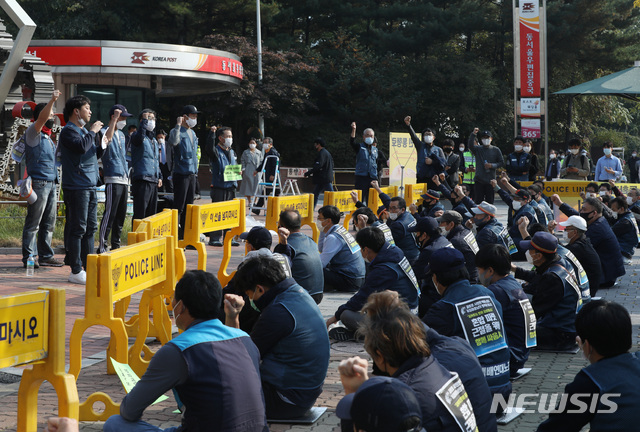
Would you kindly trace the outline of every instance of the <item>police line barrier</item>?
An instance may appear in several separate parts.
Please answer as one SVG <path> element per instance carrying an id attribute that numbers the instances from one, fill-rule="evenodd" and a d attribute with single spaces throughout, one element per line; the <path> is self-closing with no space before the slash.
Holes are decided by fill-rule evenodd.
<path id="1" fill-rule="evenodd" d="M 39 389 L 45 380 L 52 384 L 56 392 L 58 400 L 58 415 L 78 419 L 79 409 L 79 400 L 74 376 L 65 372 L 65 290 L 58 288 L 40 287 L 40 289 L 0 298 L 0 368 L 26 364 L 33 364 L 32 368 L 23 371 L 18 392 L 17 432 L 37 431 L 37 404 Z"/>
<path id="2" fill-rule="evenodd" d="M 280 213 L 285 210 L 296 210 L 300 213 L 302 226 L 307 225 L 312 229 L 313 233 L 312 237 L 317 244 L 319 237 L 319 230 L 316 225 L 314 219 L 314 198 L 313 194 L 303 194 L 301 195 L 268 197 L 265 227 L 270 230 L 276 231 Z"/>
<path id="3" fill-rule="evenodd" d="M 374 188 L 370 188 L 369 193 L 369 199 L 368 206 L 377 216 L 377 210 L 382 204 L 378 192 Z M 382 187 L 380 188 L 382 192 L 388 195 L 392 198 L 398 195 L 398 186 L 388 186 L 386 187 Z"/>
<path id="4" fill-rule="evenodd" d="M 227 269 L 231 256 L 231 242 L 234 236 L 245 232 L 246 222 L 246 206 L 245 199 L 234 199 L 234 200 L 201 205 L 187 205 L 185 221 L 184 240 L 179 241 L 179 247 L 183 248 L 189 245 L 195 247 L 198 252 L 198 269 L 206 271 L 207 252 L 204 243 L 200 241 L 200 235 L 215 231 L 230 229 L 225 235 L 223 247 L 223 258 L 217 275 L 220 282 L 224 287 L 232 277 L 234 272 L 228 274 Z"/>
<path id="5" fill-rule="evenodd" d="M 358 200 L 362 200 L 362 194 L 361 190 L 357 190 L 353 190 L 334 192 L 324 192 L 324 205 L 332 205 L 338 208 L 342 212 L 344 213 L 344 218 L 343 225 L 348 231 L 349 227 L 349 223 L 352 217 L 352 213 L 357 209 L 351 197 L 353 191 L 357 192 Z"/>
<path id="6" fill-rule="evenodd" d="M 112 358 L 121 363 L 128 364 L 140 377 L 145 371 L 154 353 L 144 344 L 149 328 L 149 317 L 152 299 L 172 294 L 177 281 L 175 277 L 173 239 L 169 237 L 163 237 L 128 246 L 106 253 L 98 255 L 90 254 L 87 258 L 87 276 L 85 300 L 85 317 L 76 319 L 71 334 L 69 344 L 70 365 L 69 371 L 77 380 L 81 369 L 82 353 L 82 337 L 87 329 L 95 325 L 106 326 L 111 332 L 111 339 L 107 352 L 107 358 Z M 79 407 L 80 420 L 93 421 L 104 420 L 119 412 L 119 405 L 103 392 L 96 392 L 89 396 Z M 128 297 L 142 291 L 139 308 L 138 332 L 133 346 L 129 350 L 128 337 L 123 320 L 113 315 L 113 303 Z M 103 413 L 97 413 L 93 408 L 94 402 L 101 402 L 105 405 Z M 155 324 L 157 334 L 163 331 L 161 326 L 162 320 L 156 320 Z M 111 363 L 107 361 L 108 373 L 115 373 Z M 165 341 L 171 338 L 170 332 L 164 337 Z"/>
<path id="7" fill-rule="evenodd" d="M 180 279 L 186 270 L 186 261 L 184 250 L 178 247 L 178 212 L 174 209 L 165 209 L 164 211 L 143 219 L 133 221 L 133 231 L 128 233 L 128 245 L 142 242 L 154 238 L 170 237 L 174 253 L 175 265 L 174 263 L 176 281 Z M 171 321 L 166 310 L 171 308 L 170 303 L 172 295 L 168 295 L 163 298 L 157 297 L 152 298 L 151 308 L 154 324 L 150 326 L 148 337 L 157 337 L 162 344 L 168 342 L 166 335 L 171 333 Z M 117 302 L 114 307 L 114 318 L 125 319 L 131 297 L 129 296 Z M 136 337 L 138 333 L 138 323 L 139 315 L 135 314 L 124 324 L 129 337 Z M 156 319 L 163 320 L 158 324 L 163 331 L 156 332 Z"/>
<path id="8" fill-rule="evenodd" d="M 404 197 L 406 202 L 407 208 L 412 203 L 417 205 L 423 201 L 422 195 L 426 193 L 428 189 L 427 183 L 420 183 L 418 184 L 405 184 L 405 195 Z"/>

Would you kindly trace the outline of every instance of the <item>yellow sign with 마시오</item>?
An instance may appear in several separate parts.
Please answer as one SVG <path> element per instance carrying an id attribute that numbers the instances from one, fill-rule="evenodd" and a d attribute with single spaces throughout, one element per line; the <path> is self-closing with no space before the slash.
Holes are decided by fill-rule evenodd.
<path id="1" fill-rule="evenodd" d="M 199 232 L 203 233 L 238 227 L 240 224 L 240 209 L 243 203 L 237 199 L 231 201 L 227 201 L 196 206 L 199 208 Z"/>
<path id="2" fill-rule="evenodd" d="M 101 286 L 108 286 L 112 292 L 113 302 L 165 281 L 167 276 L 167 240 L 163 237 L 136 244 L 101 255 L 99 263 L 99 272 L 101 279 Z"/>
<path id="3" fill-rule="evenodd" d="M 428 188 L 426 183 L 421 183 L 417 184 L 406 184 L 405 195 L 405 200 L 408 206 L 413 203 L 417 204 L 423 201 L 422 195 L 426 193 Z"/>
<path id="4" fill-rule="evenodd" d="M 309 216 L 309 194 L 303 194 L 305 195 L 282 196 L 277 199 L 278 207 L 274 209 L 279 213 L 274 216 L 278 217 L 281 211 L 288 210 L 297 210 L 302 218 L 305 218 Z"/>
<path id="5" fill-rule="evenodd" d="M 31 291 L 0 298 L 0 368 L 8 367 L 46 358 L 48 354 L 48 343 L 49 293 L 45 291 Z"/>
<path id="6" fill-rule="evenodd" d="M 152 238 L 163 237 L 171 236 L 173 231 L 173 215 L 172 211 L 164 211 L 144 219 L 150 226 L 151 234 Z"/>
<path id="7" fill-rule="evenodd" d="M 355 211 L 357 209 L 351 197 L 351 191 L 325 192 L 326 205 L 332 205 L 338 208 L 342 212 L 346 213 Z M 358 199 L 361 199 L 361 191 L 357 190 L 358 195 Z"/>

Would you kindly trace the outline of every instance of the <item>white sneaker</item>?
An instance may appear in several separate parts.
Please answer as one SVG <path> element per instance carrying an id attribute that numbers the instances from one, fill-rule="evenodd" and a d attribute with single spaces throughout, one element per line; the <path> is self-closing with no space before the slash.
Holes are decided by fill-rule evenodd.
<path id="1" fill-rule="evenodd" d="M 80 270 L 82 271 L 76 274 L 71 273 L 68 279 L 68 282 L 71 283 L 83 285 L 86 285 L 86 273 L 84 270 Z"/>

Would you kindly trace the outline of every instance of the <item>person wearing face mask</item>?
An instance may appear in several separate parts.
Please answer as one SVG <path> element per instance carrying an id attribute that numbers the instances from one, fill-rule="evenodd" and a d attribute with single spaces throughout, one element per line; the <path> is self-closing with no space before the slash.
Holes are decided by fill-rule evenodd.
<path id="1" fill-rule="evenodd" d="M 474 145 L 471 149 L 478 162 L 476 168 L 474 190 L 474 201 L 478 203 L 485 201 L 493 205 L 494 199 L 494 189 L 491 184 L 491 180 L 496 180 L 496 170 L 505 166 L 503 155 L 499 148 L 491 144 L 493 139 L 491 132 L 487 130 L 478 134 L 479 129 L 475 127 L 473 135 L 477 134 L 480 139 L 481 145 Z"/>
<path id="2" fill-rule="evenodd" d="M 341 214 L 338 208 L 334 206 L 322 206 L 318 211 L 317 224 L 320 231 L 318 246 L 324 274 L 324 292 L 335 291 L 355 292 L 363 285 L 365 274 L 365 264 L 358 245 L 352 235 L 340 224 Z"/>
<path id="3" fill-rule="evenodd" d="M 523 368 L 529 356 L 530 348 L 536 344 L 536 337 L 530 333 L 535 331 L 536 323 L 527 312 L 532 309 L 529 300 L 522 287 L 510 273 L 511 269 L 511 261 L 509 253 L 503 245 L 486 245 L 479 250 L 476 261 L 477 271 L 479 276 L 480 284 L 486 287 L 493 293 L 503 312 L 504 322 L 510 354 L 510 373 L 512 377 L 517 375 L 519 369 Z"/>
<path id="4" fill-rule="evenodd" d="M 573 138 L 568 143 L 569 151 L 567 156 L 562 162 L 560 173 L 561 178 L 569 180 L 581 180 L 586 181 L 591 171 L 591 166 L 588 157 L 579 153 L 582 146 L 581 141 L 577 138 Z"/>
<path id="5" fill-rule="evenodd" d="M 468 272 L 470 276 L 470 283 L 478 283 L 478 274 L 475 263 L 475 258 L 478 248 L 475 237 L 471 231 L 465 228 L 462 224 L 462 216 L 456 211 L 449 210 L 443 213 L 437 220 L 439 224 L 440 234 L 446 238 L 453 246 L 463 254 Z"/>
<path id="6" fill-rule="evenodd" d="M 199 270 L 190 270 L 185 273 L 176 285 L 174 295 L 171 303 L 176 326 L 183 332 L 161 347 L 153 356 L 145 373 L 121 402 L 119 415 L 111 416 L 104 425 L 104 431 L 113 432 L 140 430 L 164 430 L 141 420 L 143 413 L 158 397 L 173 389 L 180 404 L 182 416 L 178 430 L 216 430 L 257 431 L 268 432 L 260 378 L 260 352 L 247 333 L 232 326 L 225 326 L 218 318 L 223 300 L 220 283 L 212 274 Z M 225 309 L 237 306 L 231 297 L 225 301 Z"/>
<path id="7" fill-rule="evenodd" d="M 529 176 L 529 171 L 531 163 L 531 156 L 528 152 L 523 151 L 524 143 L 524 139 L 522 136 L 518 136 L 513 140 L 514 151 L 507 156 L 506 171 L 511 179 L 519 182 L 522 181 L 527 181 Z M 528 146 L 529 150 L 532 147 Z"/>
<path id="8" fill-rule="evenodd" d="M 32 188 L 37 196 L 36 202 L 28 205 L 22 236 L 22 261 L 25 268 L 30 255 L 39 259 L 35 262 L 35 267 L 44 266 L 62 267 L 63 263 L 55 258 L 51 243 L 56 220 L 57 206 L 56 184 L 58 180 L 56 164 L 56 146 L 50 137 L 54 126 L 54 116 L 53 107 L 60 95 L 59 90 L 54 90 L 48 103 L 41 103 L 36 106 L 33 112 L 34 123 L 30 125 L 25 133 L 25 158 L 27 174 L 32 180 Z"/>
<path id="9" fill-rule="evenodd" d="M 343 326 L 336 326 L 329 330 L 330 338 L 340 341 L 355 340 L 355 333 L 365 316 L 360 312 L 371 294 L 389 289 L 397 292 L 414 313 L 418 313 L 418 303 L 419 289 L 417 280 L 409 263 L 400 249 L 386 242 L 383 231 L 375 227 L 368 227 L 359 231 L 356 236 L 363 258 L 370 263 L 364 283 L 356 293 L 344 304 L 337 309 L 333 316 L 326 320 L 327 328 L 341 320 Z"/>
<path id="10" fill-rule="evenodd" d="M 334 191 L 332 182 L 334 177 L 333 170 L 334 165 L 332 156 L 326 148 L 325 140 L 319 137 L 314 140 L 313 146 L 317 153 L 313 168 L 305 173 L 305 177 L 311 176 L 314 184 L 314 210 L 318 201 L 320 193 L 326 191 Z"/>
<path id="11" fill-rule="evenodd" d="M 523 288 L 526 293 L 532 296 L 531 301 L 537 320 L 537 349 L 560 351 L 571 350 L 575 345 L 575 315 L 582 305 L 581 295 L 576 276 L 572 266 L 557 253 L 558 240 L 555 236 L 547 232 L 538 232 L 529 240 L 520 241 L 520 246 L 526 253 L 529 264 L 535 266 L 535 270 L 525 270 L 512 264 L 512 268 L 515 272 L 515 278 L 525 281 Z"/>
<path id="12" fill-rule="evenodd" d="M 122 130 L 126 125 L 127 118 L 132 116 L 122 104 L 116 104 L 108 111 L 111 119 L 116 109 L 121 111 L 117 123 L 117 129 L 114 133 L 111 141 L 102 156 L 102 160 L 105 186 L 105 210 L 100 224 L 98 253 L 107 252 L 107 240 L 111 232 L 111 250 L 119 249 L 121 232 L 126 218 L 129 179 L 128 174 L 128 165 L 126 159 L 125 137 Z M 102 128 L 103 133 L 106 133 L 106 128 Z"/>
<path id="13" fill-rule="evenodd" d="M 613 145 L 610 141 L 603 144 L 603 150 L 604 156 L 603 156 L 597 160 L 595 174 L 595 181 L 601 181 L 614 180 L 614 181 L 622 175 L 622 165 L 620 159 L 612 154 Z"/>
<path id="14" fill-rule="evenodd" d="M 469 230 L 475 226 L 476 230 L 476 241 L 479 248 L 487 244 L 500 244 L 506 247 L 512 255 L 517 253 L 517 248 L 509 234 L 507 228 L 500 223 L 496 217 L 497 210 L 495 206 L 483 201 L 480 205 L 470 208 L 470 214 L 473 216 L 466 222 L 466 226 Z"/>
<path id="15" fill-rule="evenodd" d="M 261 353 L 260 372 L 268 419 L 290 419 L 303 417 L 314 404 L 321 393 L 329 364 L 330 344 L 324 320 L 318 307 L 306 290 L 285 274 L 281 265 L 271 257 L 258 256 L 242 262 L 235 276 L 237 286 L 241 288 L 250 300 L 250 305 L 245 305 L 242 297 L 231 295 L 225 296 L 225 307 L 226 321 L 228 325 L 238 326 L 237 315 L 243 307 L 252 307 L 260 311 L 260 316 L 251 333 L 251 338 Z"/>
<path id="16" fill-rule="evenodd" d="M 471 146 L 475 145 L 475 141 L 467 146 L 462 142 L 459 145 L 458 149 L 458 153 L 460 156 L 460 171 L 463 172 L 461 181 L 471 192 L 471 196 L 473 196 L 473 192 L 476 162 L 475 157 L 472 151 L 470 150 Z M 473 139 L 476 140 L 475 135 L 472 134 Z"/>
<path id="17" fill-rule="evenodd" d="M 428 189 L 426 193 L 421 195 L 422 203 L 418 207 L 414 204 L 410 205 L 410 212 L 415 217 L 436 217 L 438 212 L 444 212 L 444 206 L 439 202 L 442 195 L 440 191 Z M 432 180 L 437 188 L 440 181 L 440 178 L 436 181 Z"/>
<path id="18" fill-rule="evenodd" d="M 636 219 L 640 219 L 640 191 L 635 188 L 631 188 L 628 193 L 626 199 L 630 211 L 632 211 L 635 215 Z"/>
<path id="19" fill-rule="evenodd" d="M 197 179 L 198 169 L 197 151 L 198 145 L 198 139 L 192 128 L 196 126 L 199 112 L 194 105 L 185 105 L 181 112 L 181 116 L 177 118 L 176 125 L 170 132 L 168 143 L 173 149 L 173 170 L 172 175 L 174 190 L 174 208 L 178 209 L 179 217 L 179 239 L 183 239 L 186 213 L 186 205 L 193 204 Z M 207 144 L 207 150 L 209 147 L 209 143 L 210 139 L 208 137 Z"/>
<path id="20" fill-rule="evenodd" d="M 409 132 L 417 152 L 416 173 L 417 183 L 426 183 L 429 189 L 436 188 L 431 179 L 434 175 L 438 175 L 445 172 L 448 157 L 444 153 L 442 149 L 434 144 L 435 136 L 433 129 L 427 128 L 422 131 L 422 139 L 419 138 L 411 126 L 411 117 L 407 115 L 404 119 L 405 126 Z"/>
<path id="21" fill-rule="evenodd" d="M 601 281 L 601 263 L 600 258 L 585 233 L 587 229 L 586 221 L 581 216 L 570 216 L 567 220 L 559 223 L 559 225 L 565 227 L 563 234 L 564 245 L 573 255 L 578 261 L 586 273 L 589 285 L 590 296 L 595 296 L 600 285 Z M 586 300 L 583 294 L 583 301 Z"/>
<path id="22" fill-rule="evenodd" d="M 585 305 L 577 315 L 575 325 L 577 336 L 577 342 L 589 364 L 578 372 L 573 381 L 566 385 L 563 393 L 568 402 L 558 409 L 551 412 L 548 419 L 539 425 L 537 432 L 556 431 L 578 431 L 588 424 L 593 431 L 629 431 L 637 429 L 637 414 L 640 407 L 640 356 L 638 352 L 628 353 L 632 346 L 633 328 L 629 312 L 620 304 L 604 300 L 598 300 Z M 598 398 L 598 410 L 587 410 L 581 408 L 589 402 L 593 406 L 592 398 Z M 576 403 L 576 396 L 581 397 L 580 403 Z"/>
<path id="23" fill-rule="evenodd" d="M 248 149 L 244 150 L 241 157 L 242 173 L 242 181 L 238 190 L 238 194 L 245 197 L 247 201 L 247 205 L 250 205 L 253 194 L 255 192 L 258 180 L 257 171 L 262 162 L 262 155 L 261 151 L 257 149 L 257 144 L 256 140 L 252 138 L 248 144 Z"/>
<path id="24" fill-rule="evenodd" d="M 279 197 L 281 185 L 276 182 L 276 170 L 278 170 L 282 163 L 279 152 L 274 148 L 273 139 L 269 137 L 265 137 L 263 141 L 262 150 L 262 161 L 256 172 L 263 171 L 264 175 L 263 182 L 271 183 L 271 187 L 265 187 L 265 195 L 271 195 L 275 187 L 275 195 Z M 254 207 L 263 207 L 264 203 L 264 198 L 260 197 Z M 254 208 L 253 213 L 259 216 L 260 210 Z M 277 158 L 268 158 L 268 156 L 274 156 Z"/>
<path id="25" fill-rule="evenodd" d="M 132 166 L 133 219 L 141 219 L 157 214 L 158 188 L 162 186 L 162 175 L 160 171 L 159 156 L 159 146 L 155 138 L 155 122 L 156 114 L 154 110 L 144 109 L 139 116 L 140 126 L 131 138 Z"/>
<path id="26" fill-rule="evenodd" d="M 561 212 L 568 216 L 580 216 L 586 221 L 587 227 L 586 234 L 598 255 L 601 262 L 602 281 L 599 288 L 611 288 L 615 283 L 617 278 L 625 274 L 625 270 L 623 260 L 619 243 L 608 222 L 603 216 L 603 203 L 597 198 L 586 198 L 579 212 L 574 209 L 570 206 L 562 202 L 558 194 L 553 194 L 552 200 L 556 206 L 558 206 Z M 590 284 L 592 292 L 598 289 Z"/>
<path id="27" fill-rule="evenodd" d="M 529 181 L 536 181 L 540 168 L 538 156 L 535 151 L 533 147 L 533 143 L 531 139 L 527 138 L 524 143 L 523 150 L 526 154 L 527 152 L 531 158 L 531 161 L 529 169 L 528 178 Z"/>
<path id="28" fill-rule="evenodd" d="M 371 182 L 378 180 L 378 159 L 380 156 L 375 140 L 375 134 L 372 128 L 368 128 L 363 131 L 363 142 L 356 143 L 356 122 L 351 123 L 350 145 L 356 153 L 355 178 L 355 189 L 362 190 L 362 201 L 368 203 L 368 195 Z"/>
<path id="29" fill-rule="evenodd" d="M 460 181 L 459 173 L 461 160 L 460 155 L 455 152 L 454 151 L 455 142 L 448 138 L 444 140 L 442 145 L 445 156 L 446 161 L 445 170 L 446 180 L 451 188 L 455 187 Z"/>
<path id="30" fill-rule="evenodd" d="M 512 194 L 501 188 L 497 188 L 497 191 L 504 203 L 508 205 L 513 212 L 512 222 L 507 231 L 517 246 L 522 239 L 518 227 L 518 223 L 521 218 L 525 217 L 531 222 L 538 222 L 535 210 L 531 204 L 531 196 L 528 190 L 522 189 L 517 190 L 510 185 L 504 176 L 501 180 L 501 185 L 511 191 Z M 511 258 L 514 260 L 522 260 L 524 257 L 524 251 L 517 249 L 520 251 Z"/>
<path id="31" fill-rule="evenodd" d="M 160 169 L 163 181 L 161 189 L 159 188 L 160 192 L 173 193 L 172 169 L 173 165 L 173 149 L 166 144 L 167 133 L 161 129 L 156 132 L 156 141 L 158 142 L 159 152 L 159 157 Z M 168 198 L 165 194 L 164 200 L 167 201 Z M 173 208 L 173 202 L 171 201 L 171 208 Z"/>
<path id="32" fill-rule="evenodd" d="M 527 187 L 527 189 L 531 195 L 531 199 L 530 203 L 536 212 L 536 216 L 539 222 L 545 225 L 547 225 L 550 221 L 554 219 L 553 211 L 542 197 L 542 190 L 538 184 L 533 184 Z"/>
<path id="33" fill-rule="evenodd" d="M 59 137 L 58 148 L 61 153 L 62 173 L 62 187 L 65 204 L 65 219 L 64 240 L 66 252 L 65 263 L 71 267 L 69 283 L 86 284 L 86 273 L 83 269 L 86 265 L 86 256 L 94 252 L 94 236 L 97 229 L 97 198 L 96 185 L 98 181 L 98 160 L 113 137 L 120 114 L 119 110 L 115 110 L 106 132 L 102 133 L 103 122 L 97 121 L 87 130 L 84 126 L 90 121 L 91 115 L 90 101 L 86 96 L 78 95 L 67 100 L 62 114 L 66 123 Z"/>
<path id="34" fill-rule="evenodd" d="M 438 222 L 435 218 L 429 217 L 422 217 L 417 219 L 417 223 L 408 230 L 414 234 L 420 253 L 416 261 L 412 266 L 420 287 L 419 309 L 418 316 L 423 317 L 434 302 L 439 300 L 440 297 L 433 284 L 431 276 L 427 271 L 427 265 L 431 256 L 434 252 L 443 248 L 453 248 L 453 245 L 441 233 Z"/>
<path id="35" fill-rule="evenodd" d="M 233 136 L 231 128 L 227 127 L 220 127 L 217 131 L 216 145 L 210 151 L 210 170 L 212 174 L 211 187 L 210 195 L 212 202 L 220 202 L 234 200 L 237 185 L 236 181 L 227 178 L 228 174 L 225 168 L 237 164 L 236 155 L 234 151 L 231 147 L 233 142 Z M 207 233 L 210 246 L 221 247 L 223 246 L 224 237 L 229 230 L 228 229 Z M 237 246 L 240 244 L 232 239 L 231 246 Z"/>
<path id="36" fill-rule="evenodd" d="M 503 312 L 501 305 L 497 302 L 493 293 L 482 285 L 470 284 L 462 252 L 452 248 L 443 248 L 433 253 L 430 258 L 428 270 L 432 276 L 434 285 L 442 298 L 433 305 L 422 319 L 424 323 L 444 336 L 457 336 L 466 340 L 475 351 L 492 394 L 500 394 L 507 400 L 512 390 L 510 379 L 510 354 L 505 335 Z M 483 310 L 484 323 L 491 322 L 489 330 L 481 324 L 477 327 L 479 320 L 477 320 L 479 308 Z"/>
<path id="37" fill-rule="evenodd" d="M 631 156 L 627 161 L 627 165 L 630 173 L 629 180 L 630 183 L 638 183 L 639 178 L 638 175 L 638 170 L 637 166 L 640 161 L 636 150 L 633 150 Z"/>
<path id="38" fill-rule="evenodd" d="M 559 158 L 557 158 L 557 154 L 555 150 L 550 150 L 549 158 L 546 169 L 545 173 L 546 181 L 550 181 L 556 178 L 560 178 L 561 162 Z"/>
<path id="39" fill-rule="evenodd" d="M 626 200 L 621 197 L 617 197 L 611 201 L 611 209 L 617 222 L 612 227 L 612 231 L 618 240 L 625 265 L 630 265 L 637 246 L 640 242 L 640 232 L 638 229 L 637 223 L 631 211 L 628 210 L 628 206 Z"/>

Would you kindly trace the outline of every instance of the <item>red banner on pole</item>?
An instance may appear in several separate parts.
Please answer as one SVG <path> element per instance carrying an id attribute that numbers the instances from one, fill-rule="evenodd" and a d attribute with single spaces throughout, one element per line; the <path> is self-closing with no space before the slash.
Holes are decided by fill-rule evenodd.
<path id="1" fill-rule="evenodd" d="M 540 49 L 540 25 L 539 0 L 520 0 L 520 15 L 519 19 L 520 33 L 520 93 L 522 98 L 535 97 L 539 97 L 541 84 Z"/>

